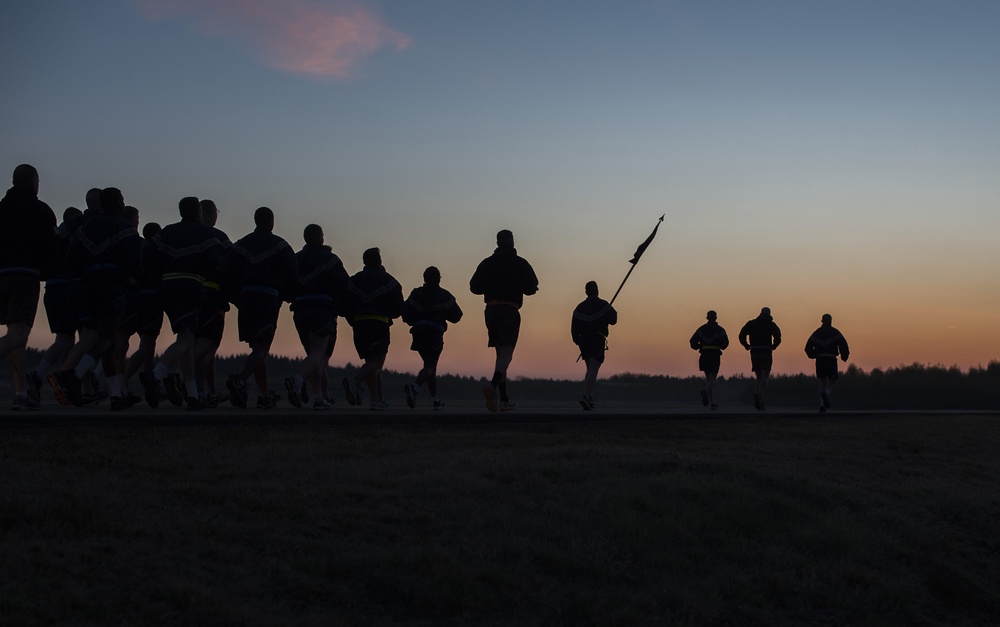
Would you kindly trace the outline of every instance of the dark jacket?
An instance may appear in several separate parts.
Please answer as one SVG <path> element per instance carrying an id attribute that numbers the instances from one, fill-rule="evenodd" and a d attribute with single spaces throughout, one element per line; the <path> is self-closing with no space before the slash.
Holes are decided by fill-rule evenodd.
<path id="1" fill-rule="evenodd" d="M 362 271 L 349 278 L 345 310 L 340 313 L 352 323 L 360 319 L 382 319 L 391 325 L 394 318 L 398 318 L 402 313 L 404 304 L 401 285 L 381 266 L 365 266 Z"/>
<path id="2" fill-rule="evenodd" d="M 294 251 L 286 241 L 265 228 L 258 228 L 233 244 L 230 248 L 224 264 L 224 289 L 234 297 L 247 288 L 262 288 L 275 291 L 282 300 L 291 301 L 297 286 L 297 264 Z"/>
<path id="3" fill-rule="evenodd" d="M 32 188 L 16 186 L 10 188 L 0 202 L 0 273 L 14 273 L 40 276 L 57 252 L 55 231 L 56 227 L 56 218 L 50 207 L 38 199 Z"/>
<path id="4" fill-rule="evenodd" d="M 742 346 L 748 350 L 773 351 L 781 344 L 781 332 L 769 314 L 762 314 L 756 318 L 749 321 L 740 329 L 739 340 Z"/>
<path id="5" fill-rule="evenodd" d="M 89 217 L 76 231 L 68 255 L 68 261 L 79 269 L 85 281 L 119 281 L 126 284 L 130 279 L 137 279 L 141 276 L 142 241 L 133 225 L 120 213 L 99 212 Z"/>
<path id="6" fill-rule="evenodd" d="M 845 363 L 849 356 L 849 348 L 846 340 L 837 328 L 825 324 L 815 330 L 808 340 L 805 346 L 805 351 L 808 357 L 812 359 L 819 357 L 831 357 L 835 358 L 839 355 Z"/>
<path id="7" fill-rule="evenodd" d="M 56 228 L 52 256 L 44 272 L 48 286 L 71 280 L 78 275 L 76 268 L 70 263 L 67 257 L 74 237 L 71 228 L 71 224 L 65 221 Z"/>
<path id="8" fill-rule="evenodd" d="M 491 256 L 483 260 L 479 265 L 470 281 L 470 289 L 473 294 L 483 295 L 485 303 L 507 303 L 520 307 L 523 303 L 523 296 L 536 294 L 538 287 L 538 280 L 530 264 L 518 255 L 514 247 L 498 247 Z"/>
<path id="9" fill-rule="evenodd" d="M 299 252 L 295 254 L 298 274 L 297 291 L 292 305 L 292 309 L 316 305 L 328 305 L 336 313 L 339 304 L 343 301 L 347 294 L 348 283 L 350 279 L 339 257 L 333 253 L 330 247 L 322 244 L 306 244 Z"/>
<path id="10" fill-rule="evenodd" d="M 618 316 L 616 310 L 606 301 L 596 296 L 591 296 L 578 304 L 572 315 L 571 332 L 573 342 L 578 345 L 597 334 L 605 338 L 609 335 L 609 326 L 617 323 Z"/>
<path id="11" fill-rule="evenodd" d="M 413 289 L 404 304 L 402 315 L 403 321 L 412 327 L 409 331 L 413 334 L 426 331 L 444 333 L 448 322 L 456 323 L 461 320 L 463 313 L 454 296 L 447 290 L 437 285 L 426 285 Z"/>
<path id="12" fill-rule="evenodd" d="M 223 247 L 215 228 L 206 225 L 196 218 L 183 218 L 181 221 L 165 226 L 152 240 L 156 247 L 156 254 L 153 259 L 154 267 L 150 269 L 153 274 L 158 275 L 164 280 L 183 279 L 192 279 L 203 283 L 210 273 L 217 272 L 223 257 Z"/>
<path id="13" fill-rule="evenodd" d="M 690 340 L 690 345 L 693 350 L 697 350 L 701 353 L 720 353 L 729 347 L 729 338 L 724 328 L 714 321 L 710 321 L 698 328 Z"/>

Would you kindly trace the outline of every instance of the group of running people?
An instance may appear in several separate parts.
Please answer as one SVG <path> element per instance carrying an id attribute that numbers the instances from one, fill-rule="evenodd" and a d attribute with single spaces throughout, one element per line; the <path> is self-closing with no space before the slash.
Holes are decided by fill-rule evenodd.
<path id="1" fill-rule="evenodd" d="M 179 221 L 163 227 L 147 222 L 139 236 L 139 213 L 116 187 L 89 190 L 85 210 L 66 208 L 58 226 L 51 208 L 38 199 L 39 178 L 36 168 L 24 163 L 13 170 L 13 185 L 0 202 L 0 323 L 8 327 L 0 342 L 0 358 L 11 357 L 16 410 L 38 409 L 43 382 L 48 381 L 59 404 L 81 406 L 109 396 L 111 410 L 124 410 L 143 400 L 154 408 L 164 399 L 190 410 L 211 408 L 226 400 L 240 409 L 248 406 L 248 382 L 253 379 L 259 392 L 255 407 L 273 409 L 280 397 L 269 388 L 266 364 L 281 307 L 289 301 L 295 327 L 305 352 L 295 374 L 283 380 L 288 401 L 298 408 L 309 402 L 319 411 L 334 404 L 326 371 L 337 337 L 337 317 L 344 317 L 352 327 L 355 348 L 363 363 L 354 376 L 341 380 L 348 403 L 359 406 L 366 391 L 372 411 L 387 407 L 382 379 L 392 321 L 400 318 L 411 327 L 412 347 L 424 362 L 413 383 L 404 387 L 408 407 L 414 408 L 426 385 L 432 408 L 442 409 L 435 374 L 448 324 L 460 322 L 463 313 L 454 296 L 440 285 L 441 274 L 433 265 L 423 272 L 424 283 L 404 299 L 401 284 L 384 269 L 378 247 L 363 252 L 363 269 L 352 277 L 324 240 L 323 228 L 311 223 L 303 231 L 304 247 L 298 252 L 274 232 L 274 214 L 267 206 L 255 210 L 255 230 L 235 242 L 215 226 L 219 211 L 211 200 L 186 197 L 178 201 Z M 501 230 L 494 253 L 480 263 L 470 281 L 470 290 L 484 299 L 488 344 L 496 350 L 494 374 L 482 393 L 489 412 L 514 410 L 507 388 L 507 372 L 518 339 L 523 298 L 538 292 L 538 280 L 530 264 L 516 253 L 512 232 Z M 592 280 L 585 285 L 586 298 L 573 311 L 571 334 L 587 367 L 581 405 L 586 411 L 596 408 L 592 393 L 605 352 L 609 326 L 617 323 L 617 313 Z M 761 411 L 772 351 L 782 340 L 767 308 L 740 331 L 740 342 L 749 351 L 758 380 L 754 403 Z M 828 407 L 830 387 L 837 376 L 836 356 L 847 359 L 847 344 L 825 314 L 822 327 L 811 336 L 805 352 L 816 359 L 821 388 L 821 411 Z M 713 311 L 691 339 L 691 347 L 701 352 L 700 367 L 707 377 L 702 402 L 715 410 L 713 387 L 728 340 Z M 228 377 L 223 390 L 216 384 L 214 363 L 231 303 L 237 306 L 239 338 L 251 349 L 239 372 Z M 54 338 L 34 370 L 24 370 L 24 351 L 37 308 L 42 281 L 47 319 Z M 175 338 L 158 356 L 155 353 L 165 313 Z M 130 394 L 128 382 L 137 376 L 144 396 Z M 130 337 L 139 336 L 137 348 L 128 355 Z M 107 391 L 100 390 L 98 371 L 107 382 Z"/>

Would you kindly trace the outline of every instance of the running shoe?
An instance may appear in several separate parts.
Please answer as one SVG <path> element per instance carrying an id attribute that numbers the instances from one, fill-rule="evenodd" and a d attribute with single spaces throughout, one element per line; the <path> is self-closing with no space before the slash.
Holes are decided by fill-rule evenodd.
<path id="1" fill-rule="evenodd" d="M 416 401 L 417 391 L 414 385 L 410 384 L 404 385 L 404 390 L 406 397 L 406 403 L 410 409 L 414 409 L 416 405 Z"/>
<path id="2" fill-rule="evenodd" d="M 228 377 L 226 381 L 226 385 L 229 392 L 229 400 L 232 405 L 238 408 L 245 409 L 247 406 L 248 395 L 247 394 L 246 383 L 240 379 L 238 375 L 234 374 Z"/>
<path id="3" fill-rule="evenodd" d="M 180 375 L 176 373 L 170 373 L 163 380 L 166 390 L 168 398 L 173 405 L 179 407 L 183 406 L 185 401 L 185 395 L 186 389 Z"/>
<path id="4" fill-rule="evenodd" d="M 186 403 L 185 408 L 186 411 L 197 411 L 207 409 L 212 407 L 207 398 L 197 397 L 191 397 L 189 396 Z"/>
<path id="5" fill-rule="evenodd" d="M 16 395 L 14 398 L 11 408 L 14 411 L 36 411 L 40 410 L 40 403 L 32 399 L 29 395 L 24 396 Z"/>
<path id="6" fill-rule="evenodd" d="M 266 396 L 258 396 L 256 407 L 258 409 L 270 410 L 275 408 L 281 397 L 276 393 L 269 391 Z"/>
<path id="7" fill-rule="evenodd" d="M 86 403 L 81 388 L 82 383 L 80 378 L 77 377 L 72 369 L 68 369 L 57 373 L 61 385 L 70 404 L 76 407 L 81 407 Z"/>
<path id="8" fill-rule="evenodd" d="M 517 407 L 517 403 L 512 401 L 508 400 L 506 401 L 501 401 L 499 408 L 499 411 L 502 412 L 514 411 Z"/>
<path id="9" fill-rule="evenodd" d="M 134 404 L 132 397 L 124 395 L 110 396 L 110 407 L 111 411 L 120 411 L 131 408 Z"/>
<path id="10" fill-rule="evenodd" d="M 345 396 L 349 404 L 353 406 L 360 404 L 359 392 L 348 378 L 342 378 L 342 384 L 345 390 Z"/>
<path id="11" fill-rule="evenodd" d="M 152 408 L 157 408 L 159 404 L 160 398 L 159 386 L 152 372 L 146 371 L 139 373 L 139 379 L 143 388 L 145 401 Z"/>
<path id="12" fill-rule="evenodd" d="M 496 413 L 498 410 L 496 390 L 491 386 L 487 386 L 483 388 L 483 395 L 485 399 L 487 409 L 492 413 Z"/>
<path id="13" fill-rule="evenodd" d="M 53 390 L 54 396 L 58 404 L 62 406 L 68 406 L 70 403 L 67 393 L 60 380 L 59 372 L 50 372 L 47 376 L 48 381 Z"/>
<path id="14" fill-rule="evenodd" d="M 299 390 L 295 384 L 293 377 L 286 377 L 284 380 L 288 400 L 291 405 L 297 408 L 302 408 L 302 402 L 300 398 Z"/>
<path id="15" fill-rule="evenodd" d="M 40 393 L 42 382 L 36 372 L 29 372 L 25 378 L 28 398 L 36 403 L 40 403 Z"/>
<path id="16" fill-rule="evenodd" d="M 329 410 L 334 406 L 325 399 L 319 398 L 314 401 L 313 406 L 313 410 L 318 411 L 324 411 Z"/>
<path id="17" fill-rule="evenodd" d="M 588 410 L 587 411 L 595 409 L 596 406 L 591 396 L 584 395 L 580 400 L 580 403 L 584 410 Z"/>
<path id="18" fill-rule="evenodd" d="M 445 403 L 439 400 L 435 400 L 434 402 L 433 400 L 433 410 L 438 411 L 442 410 L 446 407 Z"/>

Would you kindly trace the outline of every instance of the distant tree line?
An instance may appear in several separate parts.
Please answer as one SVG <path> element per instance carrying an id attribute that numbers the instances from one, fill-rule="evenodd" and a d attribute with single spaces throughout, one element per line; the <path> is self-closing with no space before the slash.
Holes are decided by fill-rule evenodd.
<path id="1" fill-rule="evenodd" d="M 913 364 L 884 369 L 875 368 L 867 372 L 852 364 L 842 373 L 833 397 L 833 409 L 902 409 L 909 410 L 932 409 L 1000 410 L 1000 361 L 993 360 L 986 367 L 974 367 L 966 372 L 955 366 Z M 596 395 L 602 406 L 661 403 L 665 408 L 679 408 L 689 405 L 700 409 L 700 390 L 704 388 L 701 376 L 679 377 L 633 373 L 623 373 L 599 380 Z M 516 400 L 523 405 L 536 404 L 540 407 L 576 406 L 582 389 L 582 380 L 518 379 Z M 778 375 L 772 377 L 767 390 L 771 408 L 792 407 L 812 408 L 818 404 L 816 379 L 808 374 Z M 438 375 L 441 394 L 446 401 L 481 403 L 481 387 L 487 383 L 486 378 L 456 375 Z M 752 407 L 753 377 L 735 376 L 718 378 L 715 395 L 722 409 L 739 405 Z M 388 370 L 385 374 L 386 394 L 394 406 L 405 406 L 401 386 L 413 381 L 413 374 Z M 268 364 L 272 380 L 279 381 L 295 372 L 299 360 L 285 357 L 271 357 Z M 217 359 L 219 379 L 239 370 L 243 355 Z M 355 367 L 348 364 L 348 368 L 331 368 L 330 378 L 335 396 L 342 398 L 339 379 L 355 372 Z M 5 361 L 0 364 L 0 390 L 11 398 L 9 364 Z M 30 349 L 25 361 L 30 366 L 40 358 L 40 352 Z"/>

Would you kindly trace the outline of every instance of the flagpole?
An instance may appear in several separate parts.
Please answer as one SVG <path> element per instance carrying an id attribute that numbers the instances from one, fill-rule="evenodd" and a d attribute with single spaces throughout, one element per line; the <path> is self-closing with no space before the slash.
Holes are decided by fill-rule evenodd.
<path id="1" fill-rule="evenodd" d="M 631 267 L 611 300 L 609 304 L 613 304 L 633 271 L 637 265 L 642 255 L 657 233 L 659 226 L 664 221 L 665 213 L 659 219 L 651 234 L 648 237 L 637 249 L 635 254 L 630 261 Z"/>
<path id="2" fill-rule="evenodd" d="M 631 266 L 612 298 L 609 302 L 609 306 L 613 304 L 622 290 L 627 281 L 637 265 L 642 255 L 655 236 L 660 225 L 664 221 L 665 213 L 659 219 L 651 234 L 637 249 L 635 254 L 630 261 Z M 582 357 L 582 352 L 578 357 L 576 361 L 579 361 Z"/>

